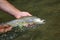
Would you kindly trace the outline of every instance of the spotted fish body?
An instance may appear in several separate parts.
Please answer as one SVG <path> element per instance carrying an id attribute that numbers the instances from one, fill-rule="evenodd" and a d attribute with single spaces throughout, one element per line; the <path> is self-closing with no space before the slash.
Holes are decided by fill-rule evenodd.
<path id="1" fill-rule="evenodd" d="M 14 28 L 10 31 L 6 33 L 1 34 L 0 36 L 0 40 L 12 40 L 18 36 L 22 33 L 26 31 L 27 30 L 33 29 L 37 27 L 38 25 L 46 23 L 44 22 L 45 21 L 40 19 L 40 18 L 34 16 L 31 16 L 27 17 L 23 17 L 19 19 L 14 20 L 9 22 L 4 23 L 6 24 L 9 25 Z"/>

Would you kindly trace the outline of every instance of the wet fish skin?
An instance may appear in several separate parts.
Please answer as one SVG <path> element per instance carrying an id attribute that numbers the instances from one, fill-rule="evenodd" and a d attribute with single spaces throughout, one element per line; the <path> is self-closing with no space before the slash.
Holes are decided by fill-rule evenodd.
<path id="1" fill-rule="evenodd" d="M 34 29 L 38 26 L 45 23 L 43 19 L 42 21 L 40 18 L 33 16 L 29 16 L 31 17 L 25 17 L 18 19 L 8 22 L 4 23 L 10 25 L 12 28 L 13 26 L 12 30 L 6 33 L 0 34 L 0 40 L 12 40 L 21 35 L 23 35 L 24 32 L 30 30 L 30 29 Z M 24 26 L 26 24 L 32 24 L 34 25 L 28 25 L 28 27 Z M 33 24 L 33 23 L 34 23 L 35 24 Z"/>
<path id="2" fill-rule="evenodd" d="M 46 23 L 44 21 L 46 20 L 43 20 L 37 17 L 33 16 L 26 16 L 28 17 L 24 17 L 19 19 L 13 20 L 9 22 L 5 23 L 12 26 L 12 27 L 16 27 L 19 23 L 19 25 L 22 24 L 29 23 L 27 24 L 31 23 L 40 24 L 38 25 Z"/>

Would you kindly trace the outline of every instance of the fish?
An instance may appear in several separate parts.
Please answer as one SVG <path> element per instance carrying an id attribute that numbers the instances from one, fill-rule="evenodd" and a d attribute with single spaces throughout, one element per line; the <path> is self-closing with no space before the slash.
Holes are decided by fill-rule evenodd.
<path id="1" fill-rule="evenodd" d="M 12 28 L 12 30 L 8 32 L 1 34 L 0 35 L 0 40 L 12 40 L 25 32 L 31 29 L 35 29 L 42 24 L 45 24 L 45 20 L 37 17 L 35 16 L 28 16 L 24 17 L 17 19 L 4 23 L 2 24 L 6 25 L 10 25 Z"/>

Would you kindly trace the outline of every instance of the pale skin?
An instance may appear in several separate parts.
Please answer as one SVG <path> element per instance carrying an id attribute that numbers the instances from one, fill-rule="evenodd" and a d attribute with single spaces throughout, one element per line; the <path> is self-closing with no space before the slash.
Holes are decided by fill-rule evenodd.
<path id="1" fill-rule="evenodd" d="M 0 9 L 8 13 L 9 14 L 13 15 L 14 17 L 19 18 L 26 16 L 33 16 L 28 12 L 24 12 L 20 10 L 19 10 L 6 0 L 0 0 Z M 0 25 L 0 33 L 3 33 L 11 30 L 13 28 L 8 25 Z M 8 28 L 8 26 L 9 26 L 9 27 Z"/>

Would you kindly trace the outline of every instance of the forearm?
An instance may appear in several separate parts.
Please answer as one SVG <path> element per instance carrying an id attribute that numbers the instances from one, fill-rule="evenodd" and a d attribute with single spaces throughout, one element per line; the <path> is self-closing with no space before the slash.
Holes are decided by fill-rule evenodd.
<path id="1" fill-rule="evenodd" d="M 20 10 L 17 9 L 7 1 L 5 0 L 1 1 L 0 2 L 0 9 L 2 9 L 4 11 L 9 13 L 10 14 L 15 16 L 17 13 L 20 13 Z"/>

